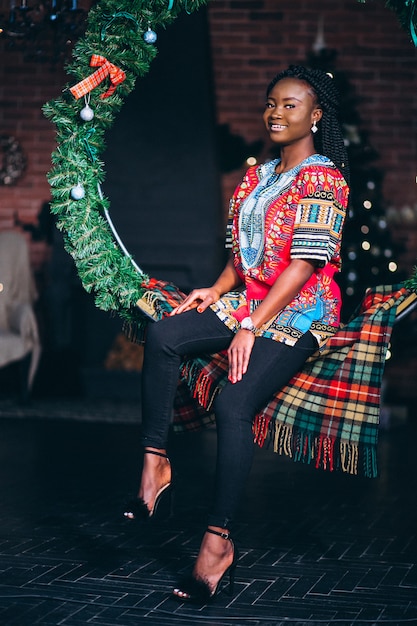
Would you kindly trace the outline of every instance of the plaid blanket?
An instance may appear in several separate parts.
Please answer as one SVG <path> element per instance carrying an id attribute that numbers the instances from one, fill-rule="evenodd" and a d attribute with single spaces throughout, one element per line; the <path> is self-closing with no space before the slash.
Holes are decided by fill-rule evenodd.
<path id="1" fill-rule="evenodd" d="M 349 322 L 335 333 L 316 354 L 309 358 L 304 367 L 285 387 L 276 394 L 254 421 L 254 441 L 262 447 L 266 440 L 272 440 L 275 452 L 303 462 L 314 463 L 316 468 L 335 470 L 372 477 L 377 476 L 377 447 L 381 384 L 386 354 L 397 307 L 410 293 L 402 286 L 383 286 L 369 290 L 357 312 Z M 192 430 L 213 422 L 214 418 L 210 411 L 215 395 L 219 393 L 227 378 L 227 357 L 225 352 L 183 362 L 174 411 L 174 430 Z"/>
<path id="2" fill-rule="evenodd" d="M 186 295 L 182 292 L 172 283 L 153 278 L 149 278 L 142 282 L 140 286 L 143 291 L 141 298 L 136 302 L 136 306 L 127 311 L 123 312 L 123 331 L 129 340 L 135 343 L 141 344 L 145 343 L 147 324 L 151 321 L 158 321 L 167 315 L 185 299 Z"/>

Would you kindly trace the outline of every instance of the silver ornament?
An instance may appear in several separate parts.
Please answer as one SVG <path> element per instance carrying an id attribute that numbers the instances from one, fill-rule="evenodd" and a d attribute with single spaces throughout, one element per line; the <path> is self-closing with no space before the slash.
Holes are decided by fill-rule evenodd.
<path id="1" fill-rule="evenodd" d="M 79 200 L 84 198 L 85 194 L 85 190 L 83 186 L 82 185 L 78 183 L 77 185 L 72 188 L 70 193 L 71 197 L 75 200 Z"/>
<path id="2" fill-rule="evenodd" d="M 146 43 L 152 44 L 156 42 L 157 38 L 157 35 L 149 26 L 147 30 L 144 34 L 143 37 Z"/>
<path id="3" fill-rule="evenodd" d="M 86 104 L 86 105 L 80 112 L 80 116 L 83 121 L 91 121 L 94 117 L 94 112 L 88 104 Z"/>

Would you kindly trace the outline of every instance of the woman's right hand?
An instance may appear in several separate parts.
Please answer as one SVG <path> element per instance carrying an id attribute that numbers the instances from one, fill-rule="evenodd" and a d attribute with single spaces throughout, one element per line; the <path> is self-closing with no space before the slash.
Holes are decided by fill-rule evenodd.
<path id="1" fill-rule="evenodd" d="M 171 311 L 170 315 L 176 315 L 192 309 L 197 308 L 198 313 L 201 313 L 220 298 L 220 294 L 218 290 L 213 287 L 194 289 L 179 306 Z"/>

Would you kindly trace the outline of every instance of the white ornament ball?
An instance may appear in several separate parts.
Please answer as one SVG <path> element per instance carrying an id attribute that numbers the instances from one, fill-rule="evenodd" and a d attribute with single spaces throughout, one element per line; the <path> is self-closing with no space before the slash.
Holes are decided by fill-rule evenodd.
<path id="1" fill-rule="evenodd" d="M 78 184 L 72 188 L 70 193 L 71 197 L 75 200 L 79 200 L 84 198 L 85 194 L 85 190 L 83 186 L 79 184 Z"/>
<path id="2" fill-rule="evenodd" d="M 143 37 L 146 43 L 153 44 L 156 42 L 157 38 L 157 34 L 150 28 L 148 28 L 148 30 L 144 33 Z"/>
<path id="3" fill-rule="evenodd" d="M 94 117 L 94 112 L 89 105 L 86 105 L 80 112 L 80 116 L 83 121 L 91 121 Z"/>

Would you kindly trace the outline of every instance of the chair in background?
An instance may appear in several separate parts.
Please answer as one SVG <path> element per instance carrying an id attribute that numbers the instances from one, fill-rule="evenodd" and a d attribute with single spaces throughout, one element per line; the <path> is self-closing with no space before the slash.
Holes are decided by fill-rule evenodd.
<path id="1" fill-rule="evenodd" d="M 41 349 L 37 323 L 33 307 L 37 295 L 29 260 L 29 253 L 26 240 L 20 233 L 12 231 L 0 232 L 0 369 L 11 363 L 19 362 L 19 379 L 20 398 L 25 401 L 29 398 L 30 392 L 39 363 Z"/>

